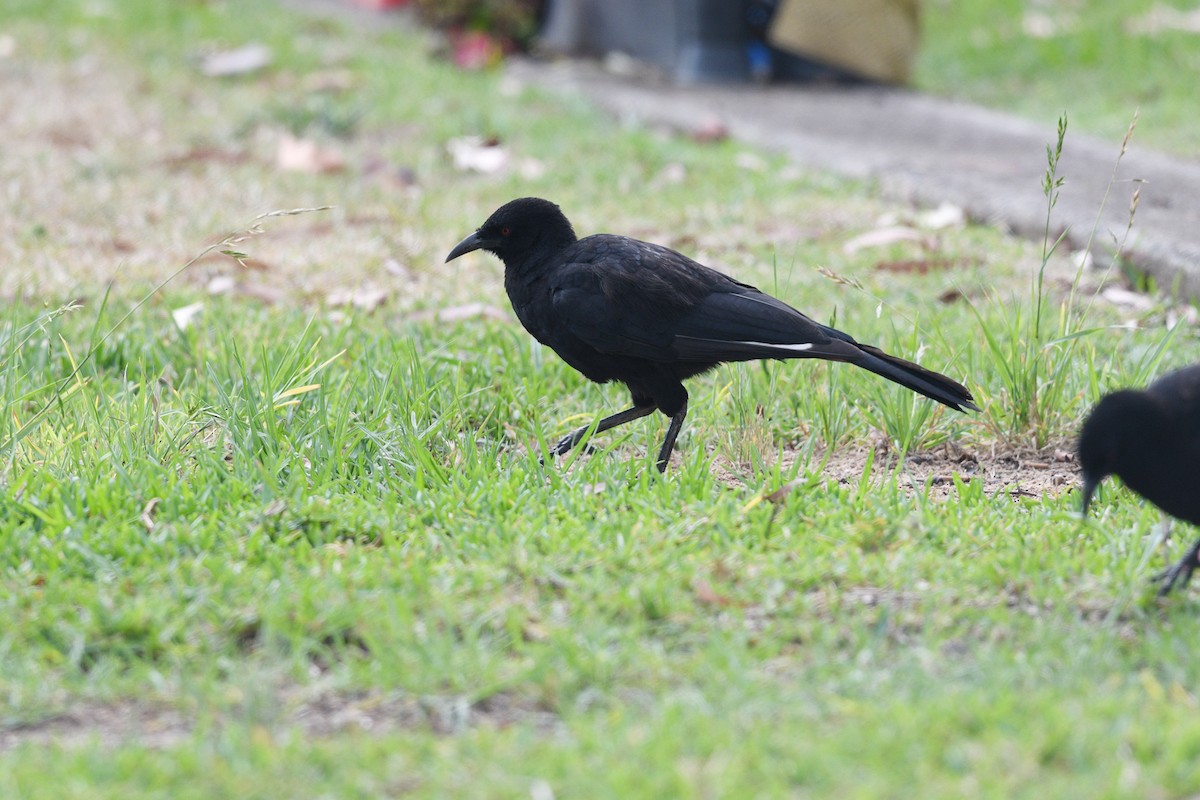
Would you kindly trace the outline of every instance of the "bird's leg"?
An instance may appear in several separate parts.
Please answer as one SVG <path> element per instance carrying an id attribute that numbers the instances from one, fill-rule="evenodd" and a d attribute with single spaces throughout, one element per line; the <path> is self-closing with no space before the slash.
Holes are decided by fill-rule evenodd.
<path id="1" fill-rule="evenodd" d="M 655 411 L 655 405 L 637 405 L 603 419 L 596 425 L 594 433 L 597 434 L 648 415 Z M 588 433 L 592 426 L 585 425 L 560 439 L 549 451 L 552 456 L 559 456 L 565 454 L 578 444 Z"/>
<path id="2" fill-rule="evenodd" d="M 659 472 L 665 472 L 676 441 L 687 413 L 687 402 L 685 398 L 682 406 L 672 417 L 663 443 L 659 453 L 656 465 Z"/>
<path id="3" fill-rule="evenodd" d="M 1166 596 L 1177 584 L 1181 589 L 1186 586 L 1194 570 L 1200 566 L 1200 539 L 1189 548 L 1185 555 L 1176 564 L 1152 577 L 1152 581 L 1161 582 L 1162 586 L 1159 591 L 1159 596 Z"/>

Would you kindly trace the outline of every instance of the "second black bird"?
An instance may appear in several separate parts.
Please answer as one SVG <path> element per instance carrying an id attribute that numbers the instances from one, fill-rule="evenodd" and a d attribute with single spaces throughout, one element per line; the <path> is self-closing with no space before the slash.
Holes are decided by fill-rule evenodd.
<path id="1" fill-rule="evenodd" d="M 1170 515 L 1200 526 L 1200 365 L 1193 365 L 1165 375 L 1143 390 L 1126 389 L 1109 394 L 1101 399 L 1085 421 L 1081 431 L 1078 449 L 1083 475 L 1083 511 L 1086 515 L 1095 490 L 1108 475 L 1116 474 L 1128 486 Z M 1176 586 L 1185 586 L 1200 563 L 1200 541 L 1196 541 L 1176 564 L 1154 577 L 1162 584 L 1159 594 L 1166 594 Z"/>
<path id="2" fill-rule="evenodd" d="M 664 471 L 687 413 L 688 395 L 682 381 L 724 363 L 761 359 L 815 358 L 852 363 L 955 409 L 978 410 L 968 389 L 947 377 L 854 340 L 851 336 L 815 322 L 781 301 L 665 247 L 618 235 L 600 234 L 579 239 L 557 205 L 539 198 L 519 198 L 504 205 L 448 253 L 447 262 L 476 249 L 489 250 L 505 263 L 504 285 L 523 327 L 587 378 L 600 384 L 618 380 L 629 388 L 633 406 L 598 422 L 597 433 L 659 411 L 671 419 L 657 459 L 657 468 Z M 588 434 L 588 425 L 563 437 L 550 451 L 555 455 L 565 454 Z"/>

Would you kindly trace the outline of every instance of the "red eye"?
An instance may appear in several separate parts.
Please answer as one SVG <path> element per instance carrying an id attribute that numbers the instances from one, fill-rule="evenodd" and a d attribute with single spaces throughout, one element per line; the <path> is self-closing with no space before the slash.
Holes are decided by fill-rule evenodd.
<path id="1" fill-rule="evenodd" d="M 501 236 L 506 237 L 510 236 L 512 230 L 508 227 L 501 227 L 500 232 Z"/>

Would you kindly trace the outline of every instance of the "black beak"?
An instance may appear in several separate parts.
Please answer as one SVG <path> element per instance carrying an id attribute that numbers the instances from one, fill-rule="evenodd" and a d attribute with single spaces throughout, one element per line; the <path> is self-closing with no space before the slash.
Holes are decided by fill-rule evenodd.
<path id="1" fill-rule="evenodd" d="M 1083 517 L 1087 515 L 1090 503 L 1095 492 L 1101 481 L 1101 479 L 1085 473 L 1083 476 L 1083 490 L 1082 511 Z"/>
<path id="2" fill-rule="evenodd" d="M 465 238 L 454 247 L 447 256 L 445 260 L 447 263 L 464 254 L 487 247 L 494 243 L 480 236 L 478 230 Z"/>

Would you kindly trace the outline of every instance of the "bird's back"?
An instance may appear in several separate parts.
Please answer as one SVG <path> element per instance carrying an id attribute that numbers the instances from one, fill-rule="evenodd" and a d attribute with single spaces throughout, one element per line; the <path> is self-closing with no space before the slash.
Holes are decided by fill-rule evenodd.
<path id="1" fill-rule="evenodd" d="M 1140 455 L 1135 473 L 1123 477 L 1130 486 L 1170 514 L 1200 526 L 1200 365 L 1194 365 L 1167 374 L 1150 385 L 1145 393 L 1155 400 L 1161 414 L 1153 429 L 1146 434 L 1146 439 L 1138 443 Z"/>

